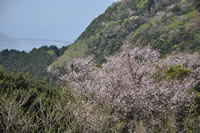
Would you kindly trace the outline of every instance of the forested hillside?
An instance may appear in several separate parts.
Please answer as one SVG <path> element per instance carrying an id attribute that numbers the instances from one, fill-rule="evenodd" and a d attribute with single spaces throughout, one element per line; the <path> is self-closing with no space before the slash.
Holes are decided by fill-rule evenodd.
<path id="1" fill-rule="evenodd" d="M 0 53 L 0 63 L 4 68 L 0 67 L 0 131 L 7 133 L 12 132 L 37 132 L 62 133 L 64 132 L 75 133 L 200 133 L 200 0 L 122 0 L 112 4 L 104 13 L 94 20 L 72 45 L 59 49 L 53 46 L 34 49 L 29 53 L 12 50 L 5 50 Z M 35 79 L 40 79 L 44 76 L 48 77 L 49 74 L 55 75 L 59 82 L 58 86 L 54 88 L 50 87 L 44 80 L 36 81 Z M 28 73 L 17 73 L 18 71 L 27 72 L 33 75 L 33 79 Z M 16 73 L 10 73 L 3 70 L 5 69 Z M 52 76 L 51 78 L 46 81 L 52 81 Z M 48 66 L 49 73 L 46 72 Z"/>
<path id="2" fill-rule="evenodd" d="M 64 54 L 51 64 L 52 72 L 61 66 L 66 70 L 66 74 L 59 79 L 64 81 L 71 91 L 76 100 L 74 112 L 79 124 L 84 127 L 83 132 L 118 132 L 122 133 L 130 132 L 143 133 L 147 132 L 164 133 L 187 132 L 198 133 L 200 128 L 199 110 L 200 60 L 199 52 L 200 48 L 200 0 L 122 0 L 112 4 L 104 13 L 94 20 L 71 46 L 66 50 Z"/>
<path id="3" fill-rule="evenodd" d="M 132 49 L 126 49 L 118 55 L 107 58 L 108 62 L 102 66 L 101 65 L 95 66 L 91 63 L 92 58 L 77 59 L 71 67 L 67 68 L 68 73 L 60 78 L 60 86 L 53 88 L 48 85 L 44 80 L 37 81 L 30 78 L 31 76 L 27 73 L 17 73 L 15 74 L 6 72 L 0 66 L 0 131 L 4 133 L 17 132 L 23 133 L 32 132 L 55 132 L 62 133 L 66 132 L 77 133 L 93 132 L 100 133 L 110 133 L 114 132 L 121 133 L 130 133 L 134 132 L 139 133 L 149 132 L 162 133 L 173 133 L 177 132 L 198 133 L 200 128 L 200 75 L 200 57 L 199 53 L 189 54 L 176 53 L 163 59 L 159 59 L 159 52 L 148 47 L 142 48 L 137 47 Z"/>
<path id="4" fill-rule="evenodd" d="M 198 51 L 200 47 L 200 12 L 199 14 L 200 6 L 200 0 L 121 0 L 121 1 L 113 3 L 104 13 L 94 20 L 73 44 L 66 50 L 64 55 L 62 56 L 51 65 L 57 67 L 62 66 L 68 62 L 72 59 L 76 57 L 81 57 L 91 55 L 93 55 L 96 63 L 101 63 L 106 62 L 105 56 L 111 55 L 117 52 L 126 40 L 127 41 L 131 42 L 132 46 L 143 46 L 150 45 L 153 49 L 157 49 L 161 54 L 161 56 L 168 54 L 173 51 L 192 51 L 190 52 Z"/>
<path id="5" fill-rule="evenodd" d="M 23 51 L 11 50 L 9 50 L 7 49 L 0 52 L 0 65 L 2 65 L 7 71 L 16 73 L 17 72 L 28 72 L 32 75 L 34 79 L 43 79 L 43 78 L 50 81 L 53 80 L 54 83 L 55 81 L 55 77 L 53 77 L 48 73 L 47 72 L 47 67 L 58 57 L 62 55 L 67 48 L 67 46 L 59 49 L 55 46 L 51 46 L 47 47 L 48 46 L 44 46 L 38 49 L 34 48 L 33 50 L 28 53 Z"/>

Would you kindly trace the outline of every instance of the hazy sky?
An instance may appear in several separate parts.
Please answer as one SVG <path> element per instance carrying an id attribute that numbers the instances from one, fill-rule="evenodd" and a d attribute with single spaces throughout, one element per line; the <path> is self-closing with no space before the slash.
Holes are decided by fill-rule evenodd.
<path id="1" fill-rule="evenodd" d="M 115 0 L 0 0 L 0 33 L 2 33 L 12 37 L 18 38 L 41 39 L 45 39 L 64 40 L 72 42 L 82 33 L 92 20 L 105 11 L 107 7 L 111 5 Z"/>

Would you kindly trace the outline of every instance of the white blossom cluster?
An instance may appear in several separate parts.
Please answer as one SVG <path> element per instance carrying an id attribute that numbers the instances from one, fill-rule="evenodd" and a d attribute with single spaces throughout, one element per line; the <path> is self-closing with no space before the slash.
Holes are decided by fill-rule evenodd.
<path id="1" fill-rule="evenodd" d="M 107 63 L 102 65 L 102 68 L 98 68 L 92 64 L 92 58 L 80 59 L 75 59 L 72 66 L 67 68 L 72 70 L 61 78 L 63 80 L 69 82 L 73 86 L 73 90 L 77 96 L 86 96 L 92 103 L 102 105 L 106 105 L 115 109 L 119 114 L 115 115 L 116 116 L 126 118 L 133 115 L 137 119 L 148 119 L 155 115 L 164 114 L 171 112 L 175 113 L 181 110 L 188 109 L 191 105 L 193 96 L 191 91 L 199 81 L 200 71 L 200 55 L 197 53 L 192 54 L 182 53 L 176 53 L 172 54 L 167 57 L 162 59 L 157 51 L 153 50 L 149 47 L 142 48 L 136 47 L 132 49 L 125 49 L 118 55 L 110 57 L 107 57 Z M 171 80 L 164 78 L 159 81 L 155 79 L 155 75 L 165 75 L 166 71 L 171 67 L 171 66 L 179 65 L 183 68 L 191 71 L 187 76 L 180 79 Z M 88 106 L 90 111 L 92 106 Z"/>

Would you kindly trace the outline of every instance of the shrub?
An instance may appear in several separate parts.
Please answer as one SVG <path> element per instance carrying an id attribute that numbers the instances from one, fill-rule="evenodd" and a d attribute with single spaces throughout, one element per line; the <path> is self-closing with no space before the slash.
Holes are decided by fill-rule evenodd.
<path id="1" fill-rule="evenodd" d="M 142 0 L 136 4 L 136 7 L 141 9 L 145 7 L 145 4 L 149 1 L 147 0 Z"/>
<path id="2" fill-rule="evenodd" d="M 178 20 L 175 16 L 172 20 L 172 23 L 166 26 L 164 26 L 164 31 L 169 31 L 177 29 L 183 29 L 184 27 L 184 22 L 182 20 Z"/>
<path id="3" fill-rule="evenodd" d="M 150 26 L 150 24 L 144 24 L 142 25 L 138 28 L 136 30 L 134 34 L 133 33 L 133 37 L 135 37 L 140 34 L 144 33 Z"/>
<path id="4" fill-rule="evenodd" d="M 186 17 L 188 18 L 186 19 L 191 19 L 197 15 L 198 13 L 198 11 L 196 10 L 192 10 L 192 11 L 184 15 Z"/>
<path id="5" fill-rule="evenodd" d="M 174 79 L 178 79 L 179 80 L 184 78 L 189 75 L 189 73 L 192 71 L 189 69 L 185 69 L 180 66 L 182 65 L 178 65 L 174 66 L 171 66 L 169 69 L 166 73 L 164 77 L 164 78 L 172 80 Z"/>

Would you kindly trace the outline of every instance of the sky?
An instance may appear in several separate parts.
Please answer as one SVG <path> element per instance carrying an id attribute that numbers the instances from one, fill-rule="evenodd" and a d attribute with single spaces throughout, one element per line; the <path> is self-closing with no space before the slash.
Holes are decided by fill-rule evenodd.
<path id="1" fill-rule="evenodd" d="M 117 0 L 0 0 L 0 33 L 14 38 L 33 39 L 42 39 L 59 40 L 63 40 L 67 41 L 72 42 L 83 32 L 93 19 L 97 17 L 105 11 L 107 7 Z"/>

